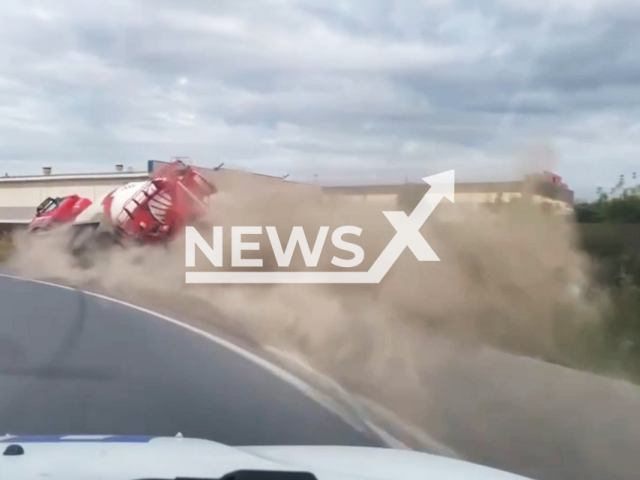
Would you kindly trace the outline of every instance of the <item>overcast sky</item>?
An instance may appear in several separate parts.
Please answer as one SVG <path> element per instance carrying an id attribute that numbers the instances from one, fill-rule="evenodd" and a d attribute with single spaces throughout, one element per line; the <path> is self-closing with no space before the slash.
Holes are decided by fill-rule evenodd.
<path id="1" fill-rule="evenodd" d="M 47 164 L 57 172 L 112 170 L 116 162 L 143 169 L 147 160 L 187 154 L 196 164 L 238 167 L 305 180 L 317 173 L 320 180 L 352 182 L 412 179 L 455 167 L 460 180 L 512 178 L 537 159 L 562 175 L 579 196 L 591 195 L 597 186 L 611 187 L 622 172 L 630 176 L 640 163 L 640 1 L 636 0 L 308 0 L 215 1 L 211 0 L 60 0 L 52 1 L 2 0 L 0 4 L 0 171 L 12 174 L 37 173 Z"/>

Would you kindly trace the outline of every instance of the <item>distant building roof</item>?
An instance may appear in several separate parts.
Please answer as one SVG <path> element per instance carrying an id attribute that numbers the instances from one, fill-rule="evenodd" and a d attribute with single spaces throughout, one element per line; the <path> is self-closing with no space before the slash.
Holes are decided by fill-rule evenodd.
<path id="1" fill-rule="evenodd" d="M 455 193 L 500 193 L 523 192 L 530 187 L 532 192 L 554 200 L 560 200 L 569 203 L 573 203 L 573 192 L 563 185 L 546 182 L 530 183 L 522 179 L 521 181 L 491 182 L 456 183 L 454 189 Z M 405 184 L 371 185 L 336 186 L 324 186 L 322 190 L 330 194 L 374 195 L 397 194 L 403 192 L 426 192 L 430 186 L 424 184 L 409 183 Z"/>
<path id="2" fill-rule="evenodd" d="M 366 195 L 383 194 L 392 194 L 404 190 L 428 190 L 429 186 L 425 184 L 410 183 L 404 184 L 368 185 L 338 186 L 324 186 L 323 190 L 329 193 L 356 194 Z M 522 190 L 523 182 L 513 181 L 515 182 L 488 182 L 466 183 L 455 183 L 455 191 L 468 193 L 477 192 L 483 193 L 518 192 Z"/>
<path id="3" fill-rule="evenodd" d="M 148 171 L 135 171 L 133 172 L 119 172 L 97 173 L 60 174 L 35 175 L 19 176 L 8 176 L 0 177 L 0 183 L 40 182 L 74 180 L 93 180 L 126 179 L 138 179 L 148 176 Z"/>
<path id="4" fill-rule="evenodd" d="M 298 184 L 302 183 L 291 180 L 288 176 L 279 176 L 233 169 L 222 168 L 222 166 L 218 167 L 209 167 L 195 166 L 194 164 L 195 169 L 204 173 L 213 173 L 218 172 L 225 173 L 227 172 L 245 174 L 257 177 L 276 180 L 286 181 L 289 183 Z M 170 163 L 169 162 L 158 160 L 148 160 L 148 171 L 153 174 Z"/>

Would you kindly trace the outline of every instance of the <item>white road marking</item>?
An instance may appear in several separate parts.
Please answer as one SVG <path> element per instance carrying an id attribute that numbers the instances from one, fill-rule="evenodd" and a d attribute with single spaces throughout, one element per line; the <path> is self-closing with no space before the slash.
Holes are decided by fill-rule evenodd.
<path id="1" fill-rule="evenodd" d="M 373 401 L 367 398 L 349 393 L 335 380 L 317 371 L 297 356 L 289 352 L 281 350 L 271 346 L 266 346 L 265 350 L 270 352 L 289 364 L 294 368 L 302 369 L 306 375 L 310 375 L 321 385 L 331 391 L 333 395 L 339 397 L 353 409 L 358 412 L 358 416 L 363 419 L 370 429 L 376 432 L 390 447 L 400 449 L 412 449 L 368 419 L 373 417 L 388 424 L 401 431 L 426 450 L 440 455 L 458 459 L 462 458 L 455 451 L 399 418 L 392 412 Z"/>

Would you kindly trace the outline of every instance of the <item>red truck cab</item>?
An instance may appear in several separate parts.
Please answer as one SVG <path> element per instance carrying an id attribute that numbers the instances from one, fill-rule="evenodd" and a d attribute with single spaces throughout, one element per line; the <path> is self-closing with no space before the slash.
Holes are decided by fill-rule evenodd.
<path id="1" fill-rule="evenodd" d="M 55 226 L 70 223 L 84 210 L 92 203 L 89 199 L 83 198 L 75 194 L 70 196 L 60 197 L 50 197 L 44 200 L 36 209 L 36 215 L 30 224 L 28 230 L 32 232 L 40 230 L 47 230 Z"/>

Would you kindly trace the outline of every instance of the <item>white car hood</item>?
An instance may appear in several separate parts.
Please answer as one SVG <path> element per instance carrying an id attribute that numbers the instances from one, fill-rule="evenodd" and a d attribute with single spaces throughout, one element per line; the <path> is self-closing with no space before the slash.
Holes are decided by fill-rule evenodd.
<path id="1" fill-rule="evenodd" d="M 311 472 L 320 480 L 526 480 L 522 477 L 462 461 L 413 451 L 362 447 L 231 447 L 211 441 L 176 437 L 63 436 L 59 437 L 19 437 L 0 437 L 0 470 L 2 478 L 21 480 L 47 479 L 84 480 L 96 479 L 105 480 L 171 479 L 178 477 L 216 479 L 238 470 L 281 470 Z M 25 453 L 17 455 L 1 455 L 9 445 L 19 445 Z"/>

